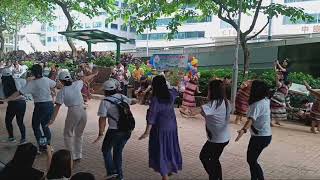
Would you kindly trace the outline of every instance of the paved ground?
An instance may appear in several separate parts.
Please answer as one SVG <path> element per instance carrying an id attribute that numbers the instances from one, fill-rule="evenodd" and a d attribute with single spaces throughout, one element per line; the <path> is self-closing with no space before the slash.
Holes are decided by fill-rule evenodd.
<path id="1" fill-rule="evenodd" d="M 320 179 L 320 135 L 316 135 L 308 133 L 309 128 L 301 125 L 287 124 L 283 127 L 274 129 L 272 144 L 265 150 L 260 161 L 265 171 L 267 179 Z M 180 144 L 183 156 L 183 170 L 176 175 L 172 176 L 172 179 L 207 179 L 206 173 L 203 169 L 198 156 L 202 146 L 206 140 L 203 120 L 201 118 L 193 119 L 188 119 L 182 118 L 177 112 L 178 120 Z M 139 141 L 138 138 L 144 130 L 146 107 L 137 105 L 132 107 L 135 116 L 137 121 L 137 126 L 129 142 L 125 148 L 124 155 L 124 166 L 125 178 L 129 180 L 160 179 L 159 175 L 148 168 L 148 154 L 147 150 L 148 144 L 148 140 Z M 83 171 L 88 171 L 94 173 L 99 180 L 104 178 L 105 171 L 100 150 L 101 144 L 94 144 L 90 143 L 97 137 L 98 122 L 96 114 L 99 102 L 96 100 L 91 100 L 88 111 L 89 117 L 84 136 L 84 158 L 80 163 L 75 165 L 74 172 Z M 232 124 L 232 129 L 233 135 L 232 140 L 223 153 L 221 160 L 225 179 L 249 179 L 249 169 L 246 160 L 246 152 L 249 136 L 248 134 L 238 143 L 233 142 L 237 131 L 240 127 Z M 62 135 L 66 110 L 64 107 L 53 127 L 53 143 L 55 150 L 63 148 L 63 137 Z M 10 145 L 1 143 L 0 146 L 0 161 L 6 162 L 10 160 L 14 152 L 16 145 Z M 34 139 L 31 127 L 32 104 L 29 103 L 25 123 L 27 127 L 27 136 L 29 141 L 34 142 Z M 6 132 L 4 126 L 5 106 L 0 104 L 0 134 L 1 138 L 6 138 Z M 36 167 L 45 171 L 45 155 L 40 155 L 36 162 Z M 14 124 L 15 134 L 19 135 L 17 126 Z"/>

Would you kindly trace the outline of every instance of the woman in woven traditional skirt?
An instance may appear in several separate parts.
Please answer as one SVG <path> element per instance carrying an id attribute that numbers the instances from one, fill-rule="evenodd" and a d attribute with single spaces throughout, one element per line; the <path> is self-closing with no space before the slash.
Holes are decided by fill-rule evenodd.
<path id="1" fill-rule="evenodd" d="M 286 101 L 286 97 L 287 97 L 289 90 L 290 85 L 291 87 L 291 82 L 278 79 L 278 76 L 276 76 L 276 79 L 277 89 L 273 96 L 272 96 L 270 105 L 271 107 L 271 117 L 272 119 L 271 126 L 281 126 L 280 121 L 288 119 L 287 118 Z"/>
<path id="2" fill-rule="evenodd" d="M 196 102 L 195 95 L 198 91 L 199 92 L 198 82 L 196 78 L 193 78 L 187 83 L 185 89 L 183 93 L 183 98 L 182 105 L 180 109 L 180 113 L 184 116 L 191 117 L 201 112 L 202 111 L 197 110 L 196 107 Z"/>
<path id="3" fill-rule="evenodd" d="M 237 93 L 236 98 L 235 105 L 236 109 L 235 114 L 236 114 L 236 118 L 235 122 L 236 124 L 240 124 L 242 120 L 243 117 L 246 117 L 249 106 L 248 102 L 251 88 L 252 80 L 247 80 L 249 81 L 244 82 L 241 86 Z"/>
<path id="4" fill-rule="evenodd" d="M 310 112 L 310 116 L 312 119 L 312 123 L 311 132 L 316 134 L 319 133 L 320 129 L 320 89 L 312 89 L 306 81 L 305 84 L 305 85 L 308 90 L 311 94 L 312 95 L 316 98 L 316 100 L 312 107 Z M 317 125 L 317 130 L 315 129 L 316 127 Z"/>

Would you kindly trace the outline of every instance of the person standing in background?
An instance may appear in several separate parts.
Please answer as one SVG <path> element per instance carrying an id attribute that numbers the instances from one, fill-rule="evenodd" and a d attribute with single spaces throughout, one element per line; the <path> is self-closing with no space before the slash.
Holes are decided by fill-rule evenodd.
<path id="1" fill-rule="evenodd" d="M 135 66 L 135 68 L 132 73 L 132 76 L 134 80 L 134 93 L 140 86 L 140 81 L 141 77 L 145 76 L 144 75 L 144 72 L 142 68 L 141 68 L 139 63 L 136 63 Z M 134 97 L 134 94 L 133 95 Z"/>
<path id="2" fill-rule="evenodd" d="M 126 96 L 128 96 L 128 86 L 130 81 L 131 75 L 131 74 L 128 68 L 128 64 L 124 64 L 124 79 L 123 81 L 124 85 L 123 90 L 123 94 Z"/>
<path id="3" fill-rule="evenodd" d="M 304 82 L 307 89 L 311 94 L 313 96 L 317 99 L 316 100 L 312 106 L 310 113 L 310 116 L 312 120 L 311 128 L 311 132 L 317 134 L 319 133 L 320 129 L 320 90 L 318 89 L 312 89 L 310 85 L 305 81 L 306 82 Z M 316 129 L 317 126 L 317 131 Z"/>
<path id="4" fill-rule="evenodd" d="M 235 103 L 235 116 L 236 114 L 235 124 L 241 124 L 242 120 L 242 118 L 246 116 L 249 106 L 249 100 L 250 92 L 251 88 L 252 80 L 247 80 L 249 81 L 244 82 L 241 86 L 237 93 Z"/>

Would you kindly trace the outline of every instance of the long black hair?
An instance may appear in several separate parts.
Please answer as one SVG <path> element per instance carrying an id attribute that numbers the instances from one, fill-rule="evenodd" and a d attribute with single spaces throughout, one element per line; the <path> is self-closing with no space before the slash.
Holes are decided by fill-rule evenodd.
<path id="1" fill-rule="evenodd" d="M 47 174 L 47 178 L 50 179 L 57 179 L 65 177 L 66 178 L 70 178 L 72 169 L 71 164 L 72 159 L 71 156 L 71 152 L 68 150 L 59 150 L 53 154 L 51 164 L 49 170 Z"/>
<path id="2" fill-rule="evenodd" d="M 264 81 L 258 80 L 254 80 L 252 83 L 251 88 L 249 100 L 249 105 L 250 105 L 263 99 L 267 97 L 269 97 L 270 91 L 269 87 L 268 86 Z"/>
<path id="3" fill-rule="evenodd" d="M 32 168 L 34 162 L 37 154 L 37 147 L 31 143 L 25 143 L 27 144 L 19 145 L 17 148 L 12 160 L 8 163 L 7 167 L 17 169 L 28 169 Z M 18 171 L 17 173 L 19 173 Z"/>
<path id="4" fill-rule="evenodd" d="M 95 178 L 93 174 L 85 172 L 81 172 L 74 174 L 71 178 L 70 180 L 95 180 Z"/>
<path id="5" fill-rule="evenodd" d="M 216 107 L 216 109 L 224 102 L 222 101 L 226 100 L 226 94 L 224 85 L 223 81 L 219 80 L 213 80 L 209 82 L 208 91 L 208 98 L 211 102 L 216 101 L 217 101 L 215 109 Z"/>
<path id="6" fill-rule="evenodd" d="M 7 99 L 9 97 L 18 90 L 17 89 L 16 87 L 14 78 L 11 76 L 2 76 L 1 79 L 2 79 L 3 89 L 4 94 Z"/>
<path id="7" fill-rule="evenodd" d="M 39 79 L 37 78 L 42 78 L 43 76 L 43 70 L 41 66 L 42 65 L 36 64 L 31 67 L 31 72 L 35 77 L 35 78 Z"/>
<path id="8" fill-rule="evenodd" d="M 159 75 L 155 77 L 154 77 L 152 81 L 152 96 L 155 97 L 159 100 L 163 102 L 170 102 L 171 98 L 169 90 L 167 85 L 166 80 L 164 76 Z"/>

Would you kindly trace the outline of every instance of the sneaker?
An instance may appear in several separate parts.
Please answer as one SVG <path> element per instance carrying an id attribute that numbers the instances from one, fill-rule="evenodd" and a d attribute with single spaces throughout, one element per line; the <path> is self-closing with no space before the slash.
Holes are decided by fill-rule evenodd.
<path id="1" fill-rule="evenodd" d="M 7 143 L 15 143 L 16 141 L 17 140 L 13 137 L 14 138 L 8 138 L 4 140 L 0 141 L 2 142 Z"/>
<path id="2" fill-rule="evenodd" d="M 27 143 L 26 139 L 21 139 L 19 145 L 22 145 Z"/>
<path id="3" fill-rule="evenodd" d="M 112 174 L 114 175 L 110 175 L 106 176 L 105 180 L 116 180 L 118 176 L 118 174 Z"/>

